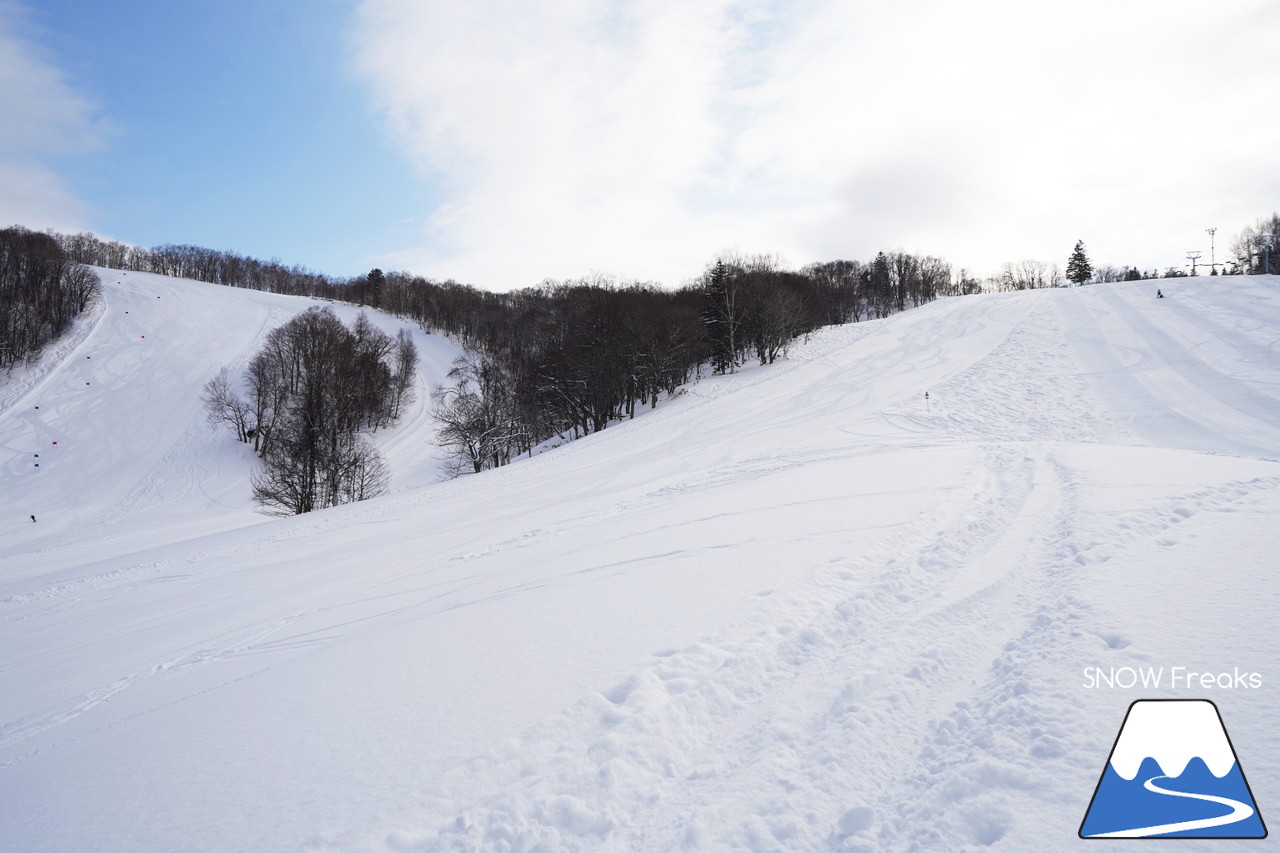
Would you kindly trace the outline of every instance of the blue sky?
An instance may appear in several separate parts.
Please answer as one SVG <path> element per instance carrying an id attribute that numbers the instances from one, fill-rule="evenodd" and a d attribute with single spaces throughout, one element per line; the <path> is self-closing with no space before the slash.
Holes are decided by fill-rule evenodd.
<path id="1" fill-rule="evenodd" d="M 368 271 L 388 247 L 414 240 L 413 225 L 431 205 L 429 186 L 412 178 L 413 166 L 383 131 L 346 62 L 345 24 L 351 13 L 350 3 L 327 0 L 294 3 L 245 0 L 184 0 L 180 2 L 84 2 L 80 0 L 46 0 L 27 8 L 26 33 L 47 47 L 72 87 L 97 107 L 96 148 L 55 159 L 57 170 L 85 205 L 81 223 L 97 232 L 135 244 L 192 243 L 305 265 L 337 275 Z"/>
<path id="2" fill-rule="evenodd" d="M 502 288 L 599 273 L 680 285 L 722 251 L 777 254 L 793 266 L 896 248 L 937 255 L 980 276 L 1028 258 L 1062 266 L 1079 238 L 1096 263 L 1162 268 L 1184 262 L 1187 249 L 1209 250 L 1206 228 L 1217 227 L 1219 258 L 1238 229 L 1275 210 L 1280 173 L 1271 168 L 1280 122 L 1274 110 L 1273 48 L 1280 33 L 1280 5 L 1268 0 L 1221 0 L 1211 8 L 1186 0 L 908 0 L 891 4 L 876 0 L 312 0 L 117 2 L 0 0 L 0 188 L 0 222 L 92 231 L 138 245 L 191 242 L 349 276 L 377 266 Z"/>

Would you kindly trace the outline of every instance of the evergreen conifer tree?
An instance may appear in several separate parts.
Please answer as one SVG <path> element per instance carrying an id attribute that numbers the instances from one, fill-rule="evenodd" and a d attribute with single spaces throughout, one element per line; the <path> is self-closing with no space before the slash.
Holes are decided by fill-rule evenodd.
<path id="1" fill-rule="evenodd" d="M 1068 261 L 1066 270 L 1067 278 L 1078 286 L 1088 281 L 1092 276 L 1093 270 L 1086 253 L 1082 239 L 1078 241 Z"/>
<path id="2" fill-rule="evenodd" d="M 704 288 L 704 304 L 702 318 L 710 346 L 713 371 L 719 374 L 730 373 L 736 366 L 736 356 L 737 346 L 736 337 L 738 318 L 730 279 L 731 273 L 722 260 L 718 260 L 706 280 Z"/>
<path id="3" fill-rule="evenodd" d="M 385 276 L 382 270 L 378 268 L 374 268 L 366 277 L 366 297 L 363 303 L 378 307 L 381 303 L 381 298 L 383 289 L 386 281 Z"/>

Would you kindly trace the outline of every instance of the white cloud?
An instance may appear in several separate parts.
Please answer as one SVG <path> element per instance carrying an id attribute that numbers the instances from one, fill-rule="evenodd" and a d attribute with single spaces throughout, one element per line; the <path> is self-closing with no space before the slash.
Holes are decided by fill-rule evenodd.
<path id="1" fill-rule="evenodd" d="M 77 229 L 83 227 L 87 209 L 48 163 L 51 156 L 81 153 L 99 145 L 104 129 L 92 105 L 70 85 L 53 59 L 32 39 L 24 10 L 15 3 L 0 0 L 0 117 L 0 228 L 16 223 L 35 228 Z"/>
<path id="2" fill-rule="evenodd" d="M 501 288 L 602 271 L 678 284 L 725 247 L 781 253 L 793 262 L 869 255 L 884 247 L 930 252 L 984 273 L 1025 256 L 1061 263 L 1081 236 L 1097 261 L 1168 265 L 1205 240 L 1204 226 L 1235 230 L 1274 206 L 1274 180 L 1266 176 L 1278 122 L 1254 107 L 1274 98 L 1268 46 L 1280 17 L 1267 0 L 1224 0 L 1213 7 L 1173 0 L 1154 5 L 1126 0 L 910 0 L 894 4 L 829 0 L 789 3 L 689 0 L 423 3 L 412 0 L 364 0 L 356 16 L 355 61 L 392 130 L 445 200 L 430 216 L 422 242 L 389 259 L 424 272 Z"/>
<path id="3" fill-rule="evenodd" d="M 74 195 L 56 173 L 36 163 L 0 158 L 0 228 L 19 225 L 38 230 L 49 228 L 66 231 L 83 230 L 87 209 L 86 205 Z"/>

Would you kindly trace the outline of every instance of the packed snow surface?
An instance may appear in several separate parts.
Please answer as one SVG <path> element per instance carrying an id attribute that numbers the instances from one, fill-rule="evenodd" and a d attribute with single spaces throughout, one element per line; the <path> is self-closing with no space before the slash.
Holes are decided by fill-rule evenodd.
<path id="1" fill-rule="evenodd" d="M 947 299 L 880 321 L 823 329 L 776 365 L 705 378 L 643 417 L 500 470 L 440 483 L 426 395 L 456 352 L 445 340 L 417 333 L 424 354 L 418 406 L 379 442 L 398 475 L 389 496 L 281 521 L 252 512 L 247 481 L 253 454 L 201 420 L 199 386 L 222 366 L 243 366 L 265 334 L 309 302 L 139 274 L 104 271 L 105 303 L 41 361 L 0 386 L 0 848 L 17 851 L 336 850 L 1071 850 L 1128 705 L 1137 698 L 1213 698 L 1265 819 L 1280 803 L 1280 740 L 1275 733 L 1280 664 L 1280 280 L 1265 277 L 1184 279 Z M 1211 685 L 1170 681 L 1174 666 L 1193 673 L 1259 673 L 1260 687 Z M 1098 686 L 1088 669 L 1162 671 L 1150 686 Z"/>

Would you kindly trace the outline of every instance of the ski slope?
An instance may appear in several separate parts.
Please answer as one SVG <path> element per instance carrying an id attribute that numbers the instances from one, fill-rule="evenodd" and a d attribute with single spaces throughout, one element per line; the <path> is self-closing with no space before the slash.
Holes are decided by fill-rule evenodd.
<path id="1" fill-rule="evenodd" d="M 1212 698 L 1218 703 L 1263 816 L 1280 797 L 1280 742 L 1273 733 L 1280 655 L 1280 587 L 1271 574 L 1280 545 L 1280 279 L 1187 279 L 948 299 L 881 321 L 825 329 L 776 366 L 705 379 L 644 417 L 495 472 L 432 485 L 429 414 L 417 409 L 387 441 L 405 471 L 394 495 L 301 517 L 270 521 L 248 510 L 244 451 L 200 425 L 199 385 L 221 365 L 248 357 L 263 332 L 303 307 L 297 300 L 150 277 L 108 276 L 106 308 L 29 376 L 2 390 L 0 500 L 0 839 L 15 850 L 1062 850 L 1079 843 L 1076 832 L 1129 702 L 1140 697 Z M 1153 666 L 1261 672 L 1261 689 L 1086 689 L 1084 668 Z M 448 344 L 422 337 L 424 384 L 448 368 Z M 34 476 L 25 453 L 56 437 L 65 452 Z"/>
<path id="2" fill-rule="evenodd" d="M 238 378 L 269 332 L 306 308 L 326 302 L 230 288 L 146 273 L 99 270 L 106 296 L 35 370 L 19 372 L 0 388 L 0 445 L 4 451 L 0 479 L 5 488 L 5 554 L 24 553 L 25 568 L 48 581 L 41 553 L 71 537 L 82 543 L 82 560 L 109 557 L 263 520 L 249 502 L 253 455 L 250 447 L 227 440 L 228 429 L 207 424 L 201 400 L 201 386 L 225 366 Z M 443 379 L 459 350 L 441 337 L 425 335 L 416 325 L 373 311 L 369 318 L 391 336 L 404 326 L 413 330 L 421 358 L 415 400 L 396 429 L 374 437 L 395 472 L 393 490 L 437 481 L 440 455 L 430 441 L 429 390 Z M 349 325 L 360 311 L 352 306 L 333 304 L 339 317 Z M 7 581 L 22 580 L 22 571 L 5 576 Z"/>

